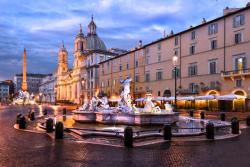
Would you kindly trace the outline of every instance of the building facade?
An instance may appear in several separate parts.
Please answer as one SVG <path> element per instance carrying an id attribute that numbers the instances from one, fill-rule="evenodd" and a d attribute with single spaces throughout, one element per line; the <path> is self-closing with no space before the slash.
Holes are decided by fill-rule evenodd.
<path id="1" fill-rule="evenodd" d="M 9 91 L 10 93 L 10 88 L 9 84 L 3 81 L 1 82 L 0 83 L 0 103 L 4 102 L 8 102 L 8 101 L 10 97 Z"/>
<path id="2" fill-rule="evenodd" d="M 55 75 L 48 76 L 42 79 L 40 84 L 39 87 L 39 97 L 41 101 L 41 102 L 50 103 L 56 103 L 56 92 L 55 88 L 56 84 L 56 75 L 54 74 Z"/>
<path id="3" fill-rule="evenodd" d="M 26 77 L 27 85 L 27 89 L 29 93 L 33 93 L 34 95 L 39 93 L 39 86 L 43 78 L 47 77 L 48 76 L 52 76 L 52 74 L 39 74 L 27 73 L 26 75 L 27 79 Z M 15 92 L 17 92 L 22 89 L 22 86 L 23 74 L 16 74 L 14 77 L 13 81 L 15 86 Z"/>
<path id="4" fill-rule="evenodd" d="M 233 94 L 245 97 L 241 99 L 236 99 L 231 102 L 225 101 L 219 102 L 221 106 L 228 107 L 234 110 L 245 110 L 250 109 L 249 103 L 250 93 L 250 9 L 248 4 L 245 8 L 235 9 L 225 8 L 224 15 L 208 22 L 203 18 L 201 25 L 196 26 L 175 34 L 172 31 L 168 36 L 143 46 L 141 44 L 136 48 L 122 55 L 100 63 L 102 73 L 99 78 L 100 82 L 100 91 L 107 93 L 110 97 L 118 97 L 120 90 L 119 80 L 128 77 L 132 77 L 133 81 L 131 87 L 133 98 L 143 97 L 147 93 L 152 93 L 153 96 L 173 96 L 175 88 L 174 83 L 175 74 L 173 62 L 172 60 L 174 56 L 178 56 L 177 67 L 177 90 L 178 96 L 189 96 L 208 95 L 212 94 L 221 95 Z M 178 102 L 178 105 L 186 105 L 190 102 Z"/>
<path id="5" fill-rule="evenodd" d="M 56 88 L 57 97 L 57 101 L 70 102 L 78 104 L 82 104 L 85 99 L 90 98 L 94 95 L 99 94 L 99 63 L 108 59 L 113 58 L 117 54 L 107 51 L 106 47 L 104 43 L 97 33 L 97 27 L 94 21 L 93 16 L 88 26 L 88 30 L 87 35 L 84 34 L 80 25 L 80 32 L 76 35 L 74 42 L 74 54 L 73 52 L 74 59 L 73 68 L 71 69 L 68 68 L 68 53 L 66 49 L 63 44 L 58 53 L 57 81 Z"/>

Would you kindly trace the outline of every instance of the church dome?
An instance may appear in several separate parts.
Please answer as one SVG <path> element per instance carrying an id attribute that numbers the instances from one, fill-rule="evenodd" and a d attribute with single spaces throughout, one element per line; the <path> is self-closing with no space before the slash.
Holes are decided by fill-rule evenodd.
<path id="1" fill-rule="evenodd" d="M 103 41 L 99 38 L 97 34 L 88 34 L 87 39 L 86 37 L 87 41 L 87 48 L 90 50 L 106 50 L 106 47 Z"/>
<path id="2" fill-rule="evenodd" d="M 86 38 L 87 40 L 87 48 L 90 50 L 106 50 L 106 47 L 104 43 L 98 36 L 96 32 L 97 28 L 97 27 L 94 21 L 93 16 L 92 14 L 91 20 L 88 26 L 88 33 Z"/>

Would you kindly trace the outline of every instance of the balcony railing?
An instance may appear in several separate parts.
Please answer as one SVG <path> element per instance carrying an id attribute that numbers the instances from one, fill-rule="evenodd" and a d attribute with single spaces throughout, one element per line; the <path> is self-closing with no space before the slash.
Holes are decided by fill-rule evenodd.
<path id="1" fill-rule="evenodd" d="M 249 75 L 250 75 L 250 68 L 246 69 L 236 70 L 227 71 L 223 71 L 221 72 L 221 76 L 225 78 L 228 77 L 232 77 L 230 78 L 235 77 L 239 77 L 237 76 L 243 77 Z"/>

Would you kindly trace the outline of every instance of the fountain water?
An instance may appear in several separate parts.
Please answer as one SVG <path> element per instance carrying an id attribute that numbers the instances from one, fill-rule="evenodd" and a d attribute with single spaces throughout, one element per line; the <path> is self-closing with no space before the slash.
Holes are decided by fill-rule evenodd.
<path id="1" fill-rule="evenodd" d="M 29 104 L 35 104 L 35 101 L 33 93 L 30 95 L 29 92 L 20 90 L 19 89 L 18 96 L 13 100 L 13 104 L 17 104 L 21 105 L 22 103 L 22 105 Z"/>

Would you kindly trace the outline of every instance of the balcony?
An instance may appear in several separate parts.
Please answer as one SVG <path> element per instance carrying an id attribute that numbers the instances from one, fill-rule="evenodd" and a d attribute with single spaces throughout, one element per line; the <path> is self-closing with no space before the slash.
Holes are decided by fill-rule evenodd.
<path id="1" fill-rule="evenodd" d="M 237 77 L 237 78 L 242 77 L 240 78 L 245 79 L 246 76 L 250 76 L 250 68 L 246 69 L 238 70 L 227 71 L 223 71 L 222 70 L 221 75 L 224 79 L 229 78 L 233 80 Z"/>

